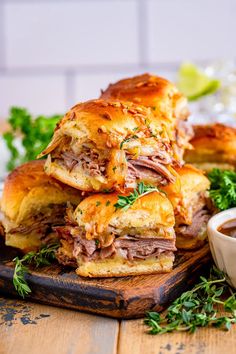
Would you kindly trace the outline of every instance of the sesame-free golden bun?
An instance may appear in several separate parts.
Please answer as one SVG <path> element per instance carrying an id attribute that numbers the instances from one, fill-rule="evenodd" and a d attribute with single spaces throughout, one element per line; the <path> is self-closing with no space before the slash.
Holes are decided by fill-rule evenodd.
<path id="1" fill-rule="evenodd" d="M 193 145 L 193 150 L 186 151 L 184 158 L 186 162 L 190 162 L 208 172 L 213 168 L 228 169 L 234 169 L 236 165 L 236 129 L 232 127 L 216 123 L 218 124 L 206 125 L 197 125 L 193 126 L 194 132 L 194 136 L 191 141 L 192 147 Z"/>
<path id="2" fill-rule="evenodd" d="M 170 121 L 174 118 L 185 119 L 188 117 L 189 113 L 187 106 L 187 100 L 170 81 L 160 77 L 148 74 L 145 74 L 121 80 L 113 84 L 110 84 L 106 90 L 102 93 L 101 98 L 106 99 L 116 99 L 134 102 L 152 108 L 153 112 L 159 119 L 162 117 L 164 122 L 165 120 Z"/>
<path id="3" fill-rule="evenodd" d="M 125 276 L 146 274 L 165 273 L 169 272 L 173 269 L 174 256 L 172 252 L 163 252 L 158 257 L 151 257 L 144 260 L 134 260 L 131 262 L 123 258 L 117 256 L 111 259 L 107 259 L 96 261 L 91 261 L 87 262 L 80 260 L 78 262 L 79 267 L 76 269 L 76 273 L 80 276 L 87 277 L 121 277 Z"/>
<path id="4" fill-rule="evenodd" d="M 61 183 L 47 175 L 44 171 L 44 160 L 39 160 L 37 161 L 32 161 L 24 164 L 18 167 L 9 174 L 4 183 L 3 192 L 1 202 L 1 210 L 7 218 L 18 224 L 32 213 L 50 204 L 60 204 L 70 202 L 77 205 L 81 200 L 81 195 L 79 191 Z"/>
<path id="5" fill-rule="evenodd" d="M 67 202 L 77 205 L 82 199 L 79 191 L 67 186 L 45 174 L 44 169 L 44 160 L 39 160 L 26 163 L 18 167 L 8 175 L 4 184 L 1 202 L 1 212 L 3 215 L 2 221 L 6 235 L 6 245 L 16 247 L 25 251 L 36 250 L 41 244 L 41 237 L 43 236 L 40 231 L 34 230 L 28 232 L 20 232 L 21 228 L 32 226 L 35 216 L 47 212 L 50 218 L 50 211 L 53 205 L 66 205 Z M 18 228 L 20 231 L 10 231 Z M 60 217 L 64 220 L 64 214 Z"/>
<path id="6" fill-rule="evenodd" d="M 198 200 L 199 193 L 203 193 L 207 191 L 210 186 L 210 183 L 208 179 L 205 175 L 203 171 L 189 164 L 187 164 L 181 167 L 175 169 L 180 178 L 174 183 L 171 183 L 161 189 L 166 193 L 174 208 L 176 221 L 177 224 L 191 224 L 193 215 L 194 207 Z"/>
<path id="7" fill-rule="evenodd" d="M 85 191 L 102 191 L 105 189 L 123 190 L 125 183 L 127 174 L 128 166 L 126 158 L 126 153 L 136 157 L 141 156 L 154 156 L 162 149 L 171 156 L 171 149 L 169 145 L 169 139 L 160 123 L 154 119 L 151 110 L 147 108 L 138 106 L 132 103 L 127 103 L 115 101 L 93 100 L 74 106 L 59 123 L 54 133 L 52 141 L 40 156 L 49 154 L 45 168 L 46 173 L 67 184 L 75 188 Z M 93 175 L 85 171 L 83 166 L 79 162 L 71 171 L 60 158 L 65 153 L 72 152 L 77 157 L 84 149 L 88 149 L 96 153 L 99 159 L 105 160 L 105 170 L 103 174 L 97 175 Z"/>
<path id="8" fill-rule="evenodd" d="M 173 238 L 174 234 L 172 229 L 175 222 L 172 204 L 164 194 L 156 190 L 138 198 L 128 209 L 117 209 L 115 206 L 118 200 L 118 194 L 95 194 L 86 198 L 79 204 L 74 213 L 74 217 L 79 226 L 85 228 L 86 232 L 86 238 L 89 239 L 100 237 L 101 239 L 111 232 L 110 229 L 116 229 L 118 233 L 133 231 L 135 235 L 140 234 L 147 237 L 160 237 Z M 160 227 L 166 229 L 166 234 L 157 235 Z"/>

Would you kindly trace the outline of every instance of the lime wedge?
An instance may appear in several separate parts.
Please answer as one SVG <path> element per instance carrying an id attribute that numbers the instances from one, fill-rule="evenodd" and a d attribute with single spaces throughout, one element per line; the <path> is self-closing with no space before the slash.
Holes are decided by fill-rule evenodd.
<path id="1" fill-rule="evenodd" d="M 177 85 L 180 91 L 190 100 L 196 100 L 201 97 L 207 95 L 211 94 L 215 92 L 219 89 L 220 85 L 220 81 L 212 78 L 208 76 L 193 64 L 191 63 L 185 63 L 181 65 L 178 74 L 178 80 Z"/>

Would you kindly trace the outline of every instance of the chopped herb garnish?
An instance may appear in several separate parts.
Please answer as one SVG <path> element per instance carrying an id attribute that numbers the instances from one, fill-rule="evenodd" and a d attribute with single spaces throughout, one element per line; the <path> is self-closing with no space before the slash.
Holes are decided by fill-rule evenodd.
<path id="1" fill-rule="evenodd" d="M 99 242 L 100 243 L 98 239 L 95 239 L 95 242 L 96 246 L 99 246 Z"/>
<path id="2" fill-rule="evenodd" d="M 106 194 L 113 192 L 112 191 L 112 189 L 103 189 L 102 192 Z"/>
<path id="3" fill-rule="evenodd" d="M 120 149 L 124 148 L 123 147 L 123 144 L 127 142 L 128 142 L 133 139 L 137 139 L 139 137 L 136 135 L 134 135 L 130 137 L 123 140 L 120 144 Z"/>
<path id="4" fill-rule="evenodd" d="M 133 128 L 133 131 L 137 131 L 139 128 L 140 127 L 137 127 Z"/>
<path id="5" fill-rule="evenodd" d="M 132 205 L 141 197 L 149 193 L 154 191 L 158 191 L 158 189 L 156 187 L 148 185 L 145 185 L 142 181 L 140 184 L 139 182 L 137 189 L 136 189 L 127 196 L 124 196 L 120 195 L 119 194 L 117 203 L 113 204 L 117 211 L 117 209 L 122 209 L 126 210 Z"/>
<path id="6" fill-rule="evenodd" d="M 96 207 L 102 204 L 101 203 L 100 201 L 99 201 L 96 202 Z"/>
<path id="7" fill-rule="evenodd" d="M 82 216 L 83 212 L 80 208 L 77 208 L 77 210 Z"/>
<path id="8" fill-rule="evenodd" d="M 109 199 L 106 203 L 106 206 L 109 206 L 111 203 Z"/>
<path id="9" fill-rule="evenodd" d="M 114 172 L 115 172 L 117 168 L 115 165 L 112 169 L 113 171 Z"/>
<path id="10" fill-rule="evenodd" d="M 55 258 L 55 252 L 59 246 L 58 242 L 50 245 L 44 246 L 37 252 L 30 252 L 24 255 L 21 259 L 18 257 L 14 258 L 13 261 L 15 263 L 15 267 L 13 277 L 13 284 L 18 294 L 24 298 L 26 296 L 31 292 L 31 290 L 26 281 L 25 276 L 29 271 L 25 264 L 34 264 L 37 268 L 43 266 L 50 265 Z"/>
<path id="11" fill-rule="evenodd" d="M 199 327 L 213 326 L 221 329 L 230 330 L 231 324 L 236 323 L 236 295 L 227 283 L 224 273 L 220 272 L 217 268 L 213 267 L 211 270 L 209 280 L 204 277 L 200 277 L 201 282 L 195 286 L 192 290 L 185 292 L 169 306 L 165 314 L 162 315 L 156 312 L 148 312 L 144 323 L 150 328 L 149 333 L 152 334 L 162 334 L 175 331 L 184 331 L 192 333 Z M 223 310 L 229 313 L 229 315 L 219 315 L 219 305 L 221 305 Z"/>

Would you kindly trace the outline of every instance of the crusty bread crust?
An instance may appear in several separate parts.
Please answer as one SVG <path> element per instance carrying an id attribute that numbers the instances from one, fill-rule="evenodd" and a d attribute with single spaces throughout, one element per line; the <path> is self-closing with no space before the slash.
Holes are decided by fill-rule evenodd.
<path id="1" fill-rule="evenodd" d="M 44 160 L 32 161 L 24 164 L 18 167 L 12 172 L 8 176 L 5 181 L 1 203 L 1 210 L 9 221 L 19 224 L 25 217 L 29 216 L 32 212 L 50 204 L 61 204 L 69 201 L 72 203 L 77 205 L 81 200 L 81 193 L 77 190 L 65 185 L 53 178 L 47 175 L 44 171 Z"/>
<path id="2" fill-rule="evenodd" d="M 148 74 L 145 74 L 121 80 L 113 84 L 110 84 L 106 90 L 102 93 L 101 98 L 106 99 L 116 99 L 135 102 L 135 103 L 144 105 L 144 106 L 153 108 L 153 113 L 160 118 L 166 123 L 170 122 L 177 117 L 180 119 L 186 119 L 189 114 L 187 107 L 187 100 L 170 81 L 160 77 Z"/>
<path id="3" fill-rule="evenodd" d="M 221 124 L 215 124 L 211 125 L 197 125 L 193 126 L 195 135 L 191 141 L 191 143 L 194 149 L 185 152 L 185 156 L 184 157 L 187 162 L 194 163 L 207 163 L 218 164 L 225 163 L 231 165 L 236 166 L 236 128 L 235 128 Z M 207 166 L 205 167 L 209 170 Z"/>
<path id="4" fill-rule="evenodd" d="M 118 257 L 111 259 L 100 260 L 98 261 L 84 262 L 80 260 L 78 262 L 79 266 L 76 270 L 76 272 L 79 276 L 88 277 L 122 277 L 126 276 L 148 274 L 163 273 L 170 272 L 172 269 L 174 260 L 174 256 L 172 252 L 164 252 L 157 258 L 150 258 L 143 260 L 133 260 L 132 262 L 122 258 Z"/>

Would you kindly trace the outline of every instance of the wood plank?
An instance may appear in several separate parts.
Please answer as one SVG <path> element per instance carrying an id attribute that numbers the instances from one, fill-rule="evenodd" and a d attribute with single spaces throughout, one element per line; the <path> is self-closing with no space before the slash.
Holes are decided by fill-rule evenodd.
<path id="1" fill-rule="evenodd" d="M 236 353 L 236 325 L 228 332 L 213 328 L 204 328 L 198 329 L 196 333 L 192 334 L 184 333 L 173 333 L 161 335 L 149 335 L 145 333 L 147 327 L 143 325 L 143 320 L 130 320 L 128 321 L 122 321 L 120 331 L 118 350 L 118 354 L 128 354 L 132 353 L 139 354 L 187 354 L 217 354 L 228 353 L 232 354 Z"/>
<path id="2" fill-rule="evenodd" d="M 64 309 L 60 309 L 43 305 L 27 303 L 22 301 L 0 298 L 0 354 L 43 354 L 41 353 L 49 354 L 89 354 L 93 353 L 112 354 L 116 354 L 117 343 L 119 324 L 117 320 L 99 317 Z"/>
<path id="3" fill-rule="evenodd" d="M 73 270 L 64 268 L 56 264 L 52 266 L 36 270 L 32 270 L 31 274 L 26 277 L 32 290 L 31 299 L 45 303 L 63 307 L 67 307 L 89 312 L 105 315 L 116 318 L 129 318 L 142 317 L 149 310 L 163 309 L 167 304 L 178 296 L 191 285 L 208 266 L 211 259 L 208 246 L 207 244 L 199 250 L 195 251 L 179 253 L 177 255 L 174 269 L 171 273 L 118 278 L 100 279 L 93 279 L 78 277 Z M 15 255 L 9 253 L 13 250 L 7 250 L 2 246 L 0 249 L 0 291 L 5 294 L 9 294 L 16 295 L 12 282 L 13 270 L 13 264 L 8 261 L 13 259 Z"/>

